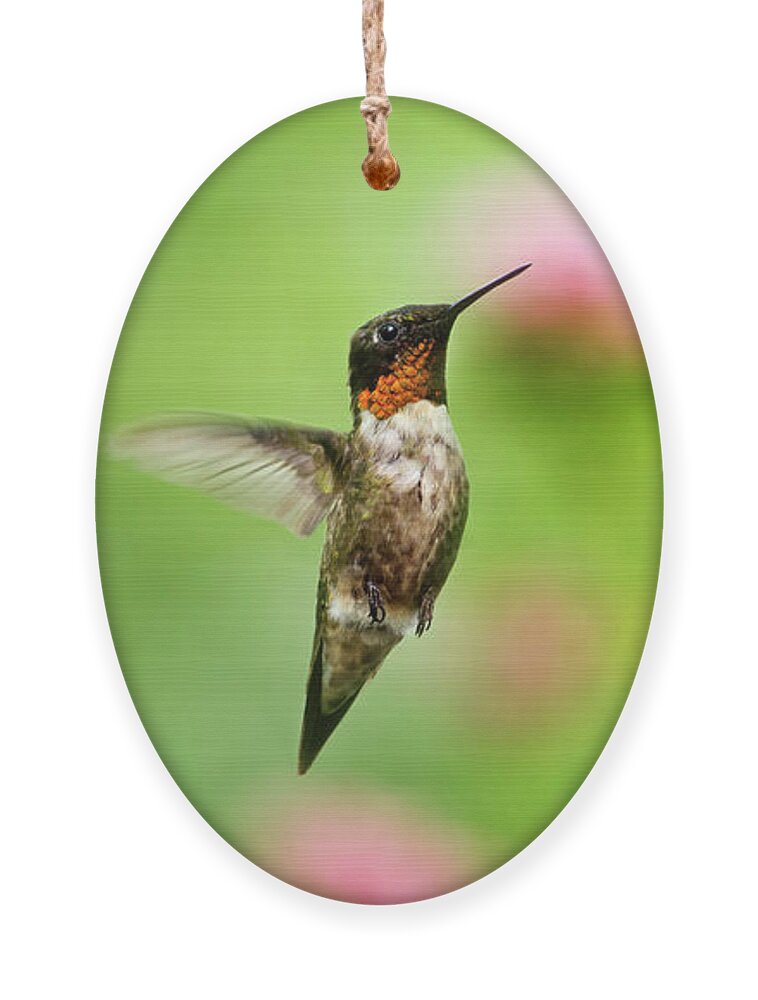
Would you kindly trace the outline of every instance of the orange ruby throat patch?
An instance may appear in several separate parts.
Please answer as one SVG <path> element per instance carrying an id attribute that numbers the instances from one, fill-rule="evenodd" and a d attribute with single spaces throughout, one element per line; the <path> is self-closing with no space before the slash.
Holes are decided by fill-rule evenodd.
<path id="1" fill-rule="evenodd" d="M 380 376 L 373 390 L 366 388 L 359 393 L 357 400 L 359 409 L 368 410 L 380 420 L 391 416 L 410 403 L 417 402 L 430 396 L 430 382 L 431 374 L 429 362 L 433 344 L 429 341 L 422 341 L 415 345 L 394 361 L 388 374 Z"/>

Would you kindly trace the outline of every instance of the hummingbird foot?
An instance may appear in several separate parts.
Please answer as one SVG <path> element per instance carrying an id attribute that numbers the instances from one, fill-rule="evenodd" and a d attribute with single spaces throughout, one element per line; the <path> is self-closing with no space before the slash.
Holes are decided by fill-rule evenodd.
<path id="1" fill-rule="evenodd" d="M 370 580 L 366 580 L 364 584 L 364 589 L 368 598 L 369 608 L 368 616 L 373 624 L 380 624 L 385 620 L 386 612 L 379 587 Z"/>
<path id="2" fill-rule="evenodd" d="M 433 591 L 430 589 L 425 592 L 421 602 L 415 634 L 420 637 L 431 628 L 434 608 L 435 596 Z"/>

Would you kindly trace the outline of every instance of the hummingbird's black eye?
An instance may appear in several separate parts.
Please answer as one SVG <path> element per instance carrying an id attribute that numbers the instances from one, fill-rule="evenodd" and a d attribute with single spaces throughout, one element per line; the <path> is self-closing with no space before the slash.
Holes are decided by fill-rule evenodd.
<path id="1" fill-rule="evenodd" d="M 390 343 L 396 340 L 399 333 L 399 328 L 394 322 L 384 322 L 378 329 L 378 334 L 382 341 L 386 343 Z"/>

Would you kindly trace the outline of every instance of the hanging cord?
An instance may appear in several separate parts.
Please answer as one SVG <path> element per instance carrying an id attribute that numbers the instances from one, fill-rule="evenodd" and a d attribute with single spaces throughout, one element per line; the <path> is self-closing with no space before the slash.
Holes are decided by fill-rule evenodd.
<path id="1" fill-rule="evenodd" d="M 363 0 L 362 30 L 366 76 L 366 95 L 360 109 L 366 123 L 368 143 L 368 154 L 362 164 L 362 170 L 368 184 L 376 190 L 389 190 L 397 184 L 400 176 L 400 170 L 396 160 L 389 147 L 387 131 L 387 118 L 391 112 L 391 105 L 386 94 L 384 72 L 386 45 L 383 30 L 384 0 Z"/>

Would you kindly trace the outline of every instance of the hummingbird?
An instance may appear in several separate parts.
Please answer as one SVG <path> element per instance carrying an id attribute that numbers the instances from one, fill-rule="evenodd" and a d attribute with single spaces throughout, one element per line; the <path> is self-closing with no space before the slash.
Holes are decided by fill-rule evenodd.
<path id="1" fill-rule="evenodd" d="M 527 270 L 528 263 L 507 272 L 451 304 L 408 305 L 382 313 L 360 326 L 351 337 L 349 356 L 349 385 L 353 426 L 349 433 L 224 415 L 185 413 L 152 418 L 118 432 L 113 453 L 170 482 L 194 487 L 233 506 L 278 521 L 299 536 L 309 536 L 324 518 L 327 522 L 317 593 L 315 630 L 307 682 L 297 770 L 303 775 L 392 649 L 407 635 L 423 636 L 432 625 L 436 601 L 456 560 L 468 513 L 469 487 L 462 452 L 448 413 L 446 387 L 446 354 L 452 327 L 460 315 L 483 296 Z"/>

